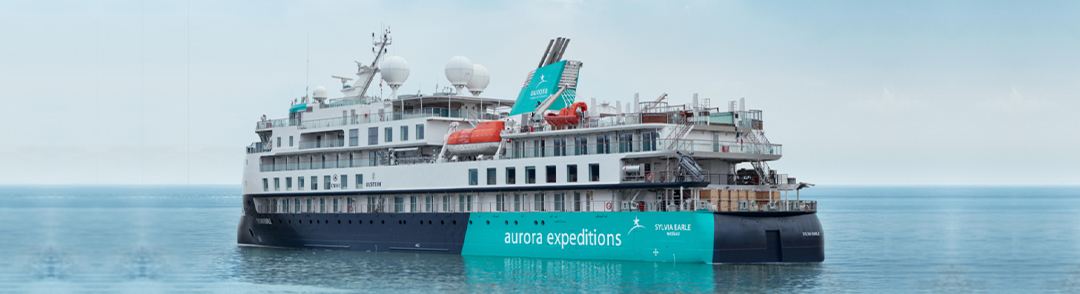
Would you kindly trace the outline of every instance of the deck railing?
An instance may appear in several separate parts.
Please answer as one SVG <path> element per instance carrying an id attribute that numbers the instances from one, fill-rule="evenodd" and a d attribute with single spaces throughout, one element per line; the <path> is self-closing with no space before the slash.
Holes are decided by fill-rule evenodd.
<path id="1" fill-rule="evenodd" d="M 506 195 L 507 201 L 486 202 L 462 201 L 466 197 L 450 196 L 449 201 L 444 201 L 444 196 L 414 196 L 384 197 L 382 203 L 366 203 L 354 200 L 353 204 L 341 199 L 336 206 L 329 200 L 333 198 L 344 199 L 348 197 L 321 197 L 328 200 L 323 206 L 315 199 L 309 207 L 306 200 L 313 197 L 272 198 L 256 208 L 258 213 L 305 214 L 342 213 L 443 213 L 466 212 L 596 212 L 629 211 L 654 212 L 676 211 L 740 212 L 802 212 L 811 213 L 817 211 L 817 202 L 810 200 L 782 200 L 758 203 L 753 201 L 741 200 L 737 206 L 725 211 L 721 211 L 718 206 L 703 200 L 635 202 L 623 201 L 618 204 L 608 201 L 576 201 L 570 200 L 554 201 L 551 193 L 542 200 L 537 200 L 533 194 L 518 194 L 518 200 L 514 201 L 511 195 Z M 301 199 L 299 208 L 295 205 L 297 199 Z"/>

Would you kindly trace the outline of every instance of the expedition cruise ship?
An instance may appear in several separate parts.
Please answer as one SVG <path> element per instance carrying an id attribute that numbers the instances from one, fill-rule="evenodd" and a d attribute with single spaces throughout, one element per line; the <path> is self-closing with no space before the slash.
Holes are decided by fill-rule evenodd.
<path id="1" fill-rule="evenodd" d="M 824 258 L 822 229 L 816 214 L 816 202 L 799 199 L 797 190 L 810 186 L 769 168 L 768 162 L 780 159 L 782 147 L 766 140 L 761 110 L 746 110 L 742 99 L 713 107 L 710 99 L 694 96 L 689 105 L 668 105 L 666 94 L 647 102 L 635 96 L 632 104 L 585 102 L 575 96 L 582 62 L 562 59 L 570 39 L 551 39 L 537 67 L 530 71 L 516 100 L 479 97 L 489 80 L 487 69 L 459 56 L 450 60 L 444 73 L 456 91 L 423 95 L 396 95 L 410 71 L 403 57 L 384 57 L 391 40 L 388 30 L 373 39 L 375 58 L 370 64 L 359 64 L 356 79 L 341 77 L 343 97 L 329 99 L 322 86 L 292 103 L 286 119 L 260 120 L 254 129 L 260 140 L 247 148 L 243 184 L 243 213 L 238 226 L 237 243 L 244 246 L 525 257 L 711 263 L 778 262 L 821 262 Z M 387 99 L 365 95 L 377 73 L 394 91 Z"/>

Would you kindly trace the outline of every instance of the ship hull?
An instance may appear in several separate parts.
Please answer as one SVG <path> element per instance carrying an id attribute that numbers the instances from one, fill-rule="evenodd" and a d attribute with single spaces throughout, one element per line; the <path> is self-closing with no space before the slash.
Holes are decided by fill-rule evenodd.
<path id="1" fill-rule="evenodd" d="M 379 252 L 400 252 L 523 257 L 709 263 L 806 262 L 820 262 L 824 260 L 823 233 L 816 214 L 770 215 L 766 214 L 742 215 L 705 212 L 561 212 L 399 213 L 254 214 L 249 210 L 241 219 L 237 234 L 237 243 L 246 246 L 348 250 Z"/>

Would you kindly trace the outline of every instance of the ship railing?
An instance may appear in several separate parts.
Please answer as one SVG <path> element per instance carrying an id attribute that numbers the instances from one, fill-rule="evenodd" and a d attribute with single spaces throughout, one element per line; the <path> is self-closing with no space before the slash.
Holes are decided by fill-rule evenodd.
<path id="1" fill-rule="evenodd" d="M 687 200 L 672 199 L 665 201 L 621 201 L 617 203 L 610 201 L 588 201 L 583 199 L 584 194 L 578 194 L 578 200 L 574 200 L 571 193 L 557 193 L 553 194 L 527 193 L 512 194 L 506 193 L 504 201 L 470 201 L 471 197 L 466 195 L 448 195 L 432 196 L 428 195 L 412 196 L 385 197 L 382 202 L 370 200 L 366 203 L 353 198 L 348 201 L 339 201 L 337 205 L 328 200 L 322 205 L 317 201 L 312 201 L 312 206 L 307 206 L 305 201 L 301 201 L 300 207 L 295 207 L 297 197 L 287 198 L 273 198 L 270 203 L 264 202 L 256 207 L 258 213 L 444 213 L 467 212 L 596 212 L 627 211 L 656 212 L 695 211 L 759 213 L 797 212 L 812 213 L 817 211 L 817 202 L 812 200 Z M 544 195 L 542 201 L 539 195 Z"/>
<path id="2" fill-rule="evenodd" d="M 519 140 L 512 143 L 506 155 L 507 158 L 530 158 L 605 154 L 662 151 L 668 150 L 675 151 L 708 152 L 746 154 L 775 155 L 782 155 L 782 144 L 757 144 L 710 140 L 691 140 L 687 139 L 675 140 L 659 139 L 639 141 L 620 140 L 617 136 L 603 135 L 605 136 L 587 136 L 540 141 L 526 140 Z M 670 144 L 673 140 L 677 144 Z M 676 146 L 670 150 L 669 146 Z M 583 144 L 579 142 L 592 142 Z"/>
<path id="3" fill-rule="evenodd" d="M 622 182 L 627 183 L 669 183 L 692 182 L 701 182 L 706 180 L 710 180 L 713 175 L 706 171 L 701 171 L 701 178 L 697 178 L 688 171 L 684 170 L 666 170 L 664 171 L 641 171 L 634 173 L 624 173 L 622 177 Z"/>
<path id="4" fill-rule="evenodd" d="M 247 152 L 248 154 L 259 153 L 269 152 L 272 150 L 272 146 L 271 142 L 256 142 L 251 144 L 251 145 L 247 147 Z"/>
<path id="5" fill-rule="evenodd" d="M 339 117 L 298 121 L 294 119 L 279 119 L 257 122 L 257 130 L 268 129 L 266 128 L 289 126 L 298 126 L 299 129 L 313 129 L 349 125 L 364 124 L 376 122 L 392 121 L 431 117 L 436 118 L 440 117 L 445 118 L 477 118 L 483 120 L 496 120 L 502 118 L 498 114 L 486 113 L 479 113 L 475 111 L 430 107 L 424 109 L 384 113 L 359 114 Z"/>
<path id="6" fill-rule="evenodd" d="M 260 130 L 278 127 L 292 126 L 296 126 L 296 119 L 283 118 L 282 119 L 278 119 L 259 121 L 256 126 L 256 130 Z"/>
<path id="7" fill-rule="evenodd" d="M 343 147 L 346 140 L 340 139 L 334 139 L 332 140 L 308 141 L 303 141 L 299 142 L 299 150 L 318 148 L 322 148 Z"/>

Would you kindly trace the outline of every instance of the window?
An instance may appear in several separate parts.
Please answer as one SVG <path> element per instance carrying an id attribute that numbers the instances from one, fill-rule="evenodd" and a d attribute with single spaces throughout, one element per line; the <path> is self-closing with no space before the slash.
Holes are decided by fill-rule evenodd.
<path id="1" fill-rule="evenodd" d="M 313 191 L 318 190 L 318 177 L 316 176 L 312 176 L 311 179 L 311 190 Z"/>
<path id="2" fill-rule="evenodd" d="M 472 204 L 472 195 L 467 195 L 465 196 L 466 200 L 466 211 L 473 211 Z"/>
<path id="3" fill-rule="evenodd" d="M 465 212 L 465 196 L 463 195 L 459 195 L 458 199 L 459 201 L 459 212 Z"/>
<path id="4" fill-rule="evenodd" d="M 555 183 L 556 181 L 556 166 L 546 166 L 546 182 L 549 183 Z"/>
<path id="5" fill-rule="evenodd" d="M 546 157 L 546 140 L 538 140 L 540 145 L 539 144 L 540 153 L 540 157 Z"/>
<path id="6" fill-rule="evenodd" d="M 395 197 L 394 198 L 394 211 L 397 212 L 402 212 L 404 209 L 404 198 L 399 196 Z"/>
<path id="7" fill-rule="evenodd" d="M 281 147 L 281 137 L 277 137 L 276 140 L 276 147 Z"/>
<path id="8" fill-rule="evenodd" d="M 556 211 L 564 211 L 565 209 L 565 194 L 563 193 L 556 193 L 558 194 L 554 194 L 554 206 L 553 210 Z"/>
<path id="9" fill-rule="evenodd" d="M 577 182 L 577 165 L 575 164 L 569 164 L 571 165 L 567 165 L 567 182 Z"/>
<path id="10" fill-rule="evenodd" d="M 378 128 L 376 127 L 372 127 L 368 128 L 368 137 L 369 135 L 368 141 L 368 145 L 377 145 L 378 141 Z"/>
<path id="11" fill-rule="evenodd" d="M 529 184 L 535 184 L 536 182 L 536 176 L 535 167 L 529 166 L 525 168 L 526 172 L 526 183 Z"/>
<path id="12" fill-rule="evenodd" d="M 588 142 L 587 137 L 578 137 L 576 138 L 575 139 L 575 155 L 587 155 L 588 153 Z"/>
<path id="13" fill-rule="evenodd" d="M 417 205 L 418 204 L 417 197 L 415 196 L 411 196 L 410 199 L 410 212 L 417 212 L 419 211 Z"/>
<path id="14" fill-rule="evenodd" d="M 574 192 L 573 205 L 573 211 L 581 211 L 581 207 L 580 203 L 581 201 L 580 196 L 580 192 Z"/>
<path id="15" fill-rule="evenodd" d="M 355 199 L 353 198 L 346 198 L 347 200 L 347 212 L 351 212 L 349 213 L 355 212 L 354 208 L 355 204 Z"/>
<path id="16" fill-rule="evenodd" d="M 289 136 L 289 147 L 293 147 L 294 145 L 294 138 L 293 136 Z"/>
<path id="17" fill-rule="evenodd" d="M 298 190 L 303 191 L 304 189 L 304 183 L 305 177 L 299 177 L 297 178 L 298 186 Z"/>
<path id="18" fill-rule="evenodd" d="M 369 152 L 369 166 L 378 166 L 378 152 L 376 151 L 373 151 Z"/>
<path id="19" fill-rule="evenodd" d="M 442 210 L 445 212 L 450 212 L 451 204 L 450 206 L 451 200 L 451 196 L 447 195 L 444 195 L 443 198 L 442 203 L 443 205 Z"/>
<path id="20" fill-rule="evenodd" d="M 432 212 L 433 206 L 433 196 L 426 196 L 425 199 L 425 211 L 428 212 Z"/>
<path id="21" fill-rule="evenodd" d="M 299 198 L 295 198 L 297 199 L 294 199 L 294 212 L 296 213 L 300 213 L 301 211 L 301 201 Z"/>
<path id="22" fill-rule="evenodd" d="M 566 154 L 566 139 L 564 138 L 555 138 L 557 139 L 553 139 L 553 144 L 554 148 L 553 155 L 556 156 L 565 156 Z"/>
<path id="23" fill-rule="evenodd" d="M 401 141 L 407 141 L 408 139 L 408 126 L 401 126 Z"/>
<path id="24" fill-rule="evenodd" d="M 350 129 L 349 132 L 349 146 L 358 146 L 358 129 Z"/>
<path id="25" fill-rule="evenodd" d="M 383 129 L 385 133 L 384 135 L 385 139 L 385 142 L 392 142 L 393 135 L 393 131 L 392 127 L 387 127 Z"/>
<path id="26" fill-rule="evenodd" d="M 376 202 L 376 198 L 372 197 L 367 197 L 367 203 L 368 201 L 367 208 L 367 212 L 375 212 L 376 210 L 377 203 Z"/>
<path id="27" fill-rule="evenodd" d="M 312 199 L 308 198 L 306 201 L 306 207 L 305 212 L 311 213 L 312 211 L 313 213 L 312 203 Z"/>
<path id="28" fill-rule="evenodd" d="M 515 167 L 507 167 L 506 170 L 506 184 L 516 184 L 516 172 Z"/>
<path id="29" fill-rule="evenodd" d="M 331 176 L 324 176 L 324 190 L 329 190 L 331 187 Z"/>
<path id="30" fill-rule="evenodd" d="M 361 174 L 356 174 L 355 177 L 355 184 L 357 189 L 362 189 L 363 185 L 363 175 Z"/>
<path id="31" fill-rule="evenodd" d="M 544 201 L 545 196 L 546 195 L 542 194 L 537 193 L 539 194 L 534 194 L 534 205 L 533 210 L 536 211 L 545 211 L 545 205 Z"/>
<path id="32" fill-rule="evenodd" d="M 619 144 L 619 153 L 633 152 L 633 146 L 632 142 L 633 138 L 633 134 L 621 134 L 618 136 Z"/>
<path id="33" fill-rule="evenodd" d="M 520 211 L 521 209 L 521 195 L 519 194 L 514 194 L 514 206 L 513 211 Z"/>
<path id="34" fill-rule="evenodd" d="M 274 191 L 279 191 L 280 189 L 280 178 L 274 178 Z"/>
<path id="35" fill-rule="evenodd" d="M 596 154 L 610 154 L 610 135 L 603 135 L 601 136 L 597 136 L 596 149 Z"/>
<path id="36" fill-rule="evenodd" d="M 599 168 L 599 164 L 589 164 L 589 169 L 590 181 L 594 182 L 599 181 L 599 173 L 600 169 Z"/>
<path id="37" fill-rule="evenodd" d="M 326 213 L 326 199 L 324 198 L 320 198 L 320 211 L 318 212 L 322 213 Z"/>
<path id="38" fill-rule="evenodd" d="M 496 169 L 497 168 L 488 168 L 487 171 L 487 185 L 496 185 L 497 180 Z"/>
<path id="39" fill-rule="evenodd" d="M 469 185 L 478 185 L 478 170 L 476 169 L 469 169 L 468 173 L 469 177 Z"/>
<path id="40" fill-rule="evenodd" d="M 417 124 L 416 127 L 416 139 L 419 140 L 423 140 L 424 138 L 424 124 Z"/>
<path id="41" fill-rule="evenodd" d="M 513 143 L 513 158 L 522 158 L 523 151 L 521 142 L 520 141 L 516 141 L 514 142 Z M 528 153 L 523 153 L 526 154 Z"/>
<path id="42" fill-rule="evenodd" d="M 341 188 L 343 189 L 347 189 L 348 187 L 348 176 L 346 175 L 341 175 L 340 180 L 341 178 Z"/>
<path id="43" fill-rule="evenodd" d="M 337 198 L 333 198 L 333 212 L 335 213 L 339 212 L 339 199 Z"/>
<path id="44" fill-rule="evenodd" d="M 657 151 L 657 144 L 658 132 L 646 132 L 642 134 L 643 138 L 642 151 Z"/>
<path id="45" fill-rule="evenodd" d="M 291 177 L 287 177 L 286 180 L 286 191 L 291 191 L 292 187 L 292 179 Z"/>
<path id="46" fill-rule="evenodd" d="M 541 147 L 541 141 L 539 140 L 534 140 L 533 143 L 533 157 L 540 157 Z"/>
<path id="47" fill-rule="evenodd" d="M 712 140 L 713 152 L 720 152 L 719 137 L 719 133 L 714 132 L 712 135 Z"/>
<path id="48" fill-rule="evenodd" d="M 264 191 L 264 192 L 268 192 L 269 190 L 268 179 L 264 178 L 262 180 Z"/>

